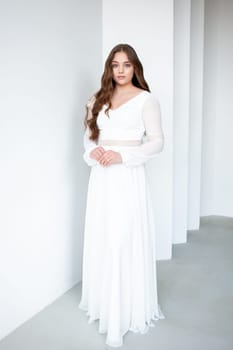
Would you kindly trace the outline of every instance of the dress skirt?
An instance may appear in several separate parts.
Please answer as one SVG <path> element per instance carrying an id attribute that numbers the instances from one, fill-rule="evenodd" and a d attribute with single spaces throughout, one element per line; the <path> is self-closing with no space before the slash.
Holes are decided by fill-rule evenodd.
<path id="1" fill-rule="evenodd" d="M 82 294 L 79 308 L 85 311 L 88 318 L 88 323 L 92 323 L 99 318 L 99 333 L 106 333 L 106 344 L 113 347 L 119 347 L 123 345 L 123 336 L 129 331 L 145 333 L 154 326 L 153 320 L 165 318 L 158 304 L 157 288 L 154 220 L 144 165 L 128 167 L 123 164 L 115 164 L 108 167 L 104 167 L 98 164 L 91 168 L 88 189 L 85 223 L 82 280 Z"/>

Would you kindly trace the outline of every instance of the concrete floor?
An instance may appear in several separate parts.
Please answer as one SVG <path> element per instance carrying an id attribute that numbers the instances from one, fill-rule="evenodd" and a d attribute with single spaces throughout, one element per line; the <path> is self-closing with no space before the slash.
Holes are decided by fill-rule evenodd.
<path id="1" fill-rule="evenodd" d="M 233 266 L 233 218 L 210 216 L 201 218 L 201 226 L 199 231 L 189 231 L 188 236 L 188 243 L 173 246 L 173 260 L 157 262 L 159 302 L 166 318 L 155 323 L 155 327 L 150 329 L 148 333 L 144 335 L 128 332 L 124 337 L 124 345 L 118 349 L 133 350 L 145 349 L 150 350 L 233 350 L 233 280 L 232 276 Z M 98 334 L 98 321 L 92 324 L 87 324 L 87 317 L 83 311 L 77 308 L 81 292 L 81 283 L 70 290 L 55 302 L 18 328 L 0 342 L 0 350 L 86 350 L 97 350 L 114 349 L 104 344 L 106 335 Z"/>

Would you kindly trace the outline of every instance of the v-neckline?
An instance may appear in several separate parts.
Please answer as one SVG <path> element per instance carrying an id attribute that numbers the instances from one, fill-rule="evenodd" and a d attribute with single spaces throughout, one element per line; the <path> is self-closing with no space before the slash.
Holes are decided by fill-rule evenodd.
<path id="1" fill-rule="evenodd" d="M 122 107 L 126 105 L 130 102 L 138 97 L 142 94 L 146 92 L 146 90 L 144 90 L 142 91 L 136 95 L 132 97 L 125 102 L 119 105 L 119 106 L 115 108 L 113 109 L 111 108 L 108 110 L 113 112 L 116 111 Z"/>

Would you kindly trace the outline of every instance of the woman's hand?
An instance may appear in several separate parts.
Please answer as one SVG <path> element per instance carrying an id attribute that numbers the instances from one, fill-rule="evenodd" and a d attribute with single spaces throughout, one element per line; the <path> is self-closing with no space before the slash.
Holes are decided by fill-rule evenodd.
<path id="1" fill-rule="evenodd" d="M 106 150 L 108 151 L 104 151 L 104 152 L 100 157 L 98 160 L 99 163 L 104 166 L 108 166 L 113 164 L 122 163 L 122 158 L 120 153 L 110 150 Z"/>
<path id="2" fill-rule="evenodd" d="M 98 161 L 99 161 L 100 158 L 105 152 L 104 148 L 99 146 L 99 147 L 94 148 L 90 153 L 90 157 Z"/>

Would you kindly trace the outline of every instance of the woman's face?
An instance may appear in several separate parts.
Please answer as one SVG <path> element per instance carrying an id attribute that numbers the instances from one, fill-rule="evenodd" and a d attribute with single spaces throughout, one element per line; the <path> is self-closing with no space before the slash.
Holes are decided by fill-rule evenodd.
<path id="1" fill-rule="evenodd" d="M 117 52 L 114 56 L 112 62 L 112 67 L 113 79 L 116 83 L 117 84 L 123 86 L 130 84 L 131 84 L 134 73 L 134 68 L 132 64 L 129 60 L 125 52 L 121 51 L 122 52 Z"/>

